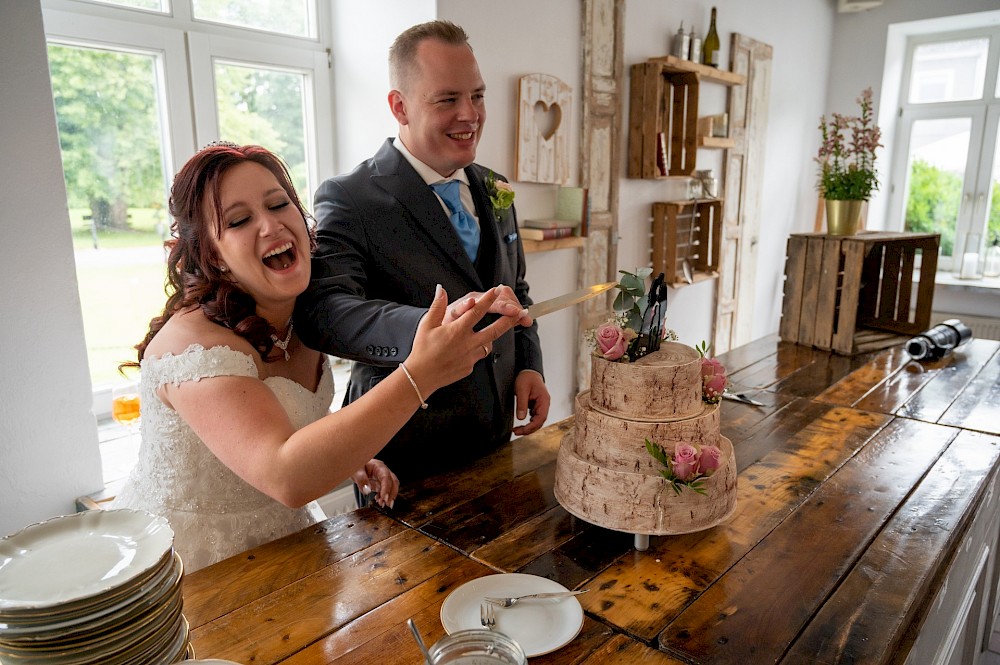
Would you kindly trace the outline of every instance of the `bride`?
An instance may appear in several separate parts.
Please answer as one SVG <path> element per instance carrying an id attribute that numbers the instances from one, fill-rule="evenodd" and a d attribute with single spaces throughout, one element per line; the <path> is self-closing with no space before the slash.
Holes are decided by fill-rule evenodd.
<path id="1" fill-rule="evenodd" d="M 412 352 L 400 366 L 362 399 L 330 414 L 333 384 L 327 357 L 301 344 L 290 322 L 296 298 L 309 284 L 312 241 L 306 215 L 280 159 L 261 147 L 218 143 L 201 150 L 177 173 L 171 190 L 172 240 L 168 241 L 168 297 L 163 313 L 152 320 L 146 337 L 137 347 L 141 370 L 142 442 L 137 465 L 112 506 L 142 509 L 166 517 L 175 533 L 175 546 L 189 572 L 300 529 L 314 521 L 304 506 L 351 477 L 383 506 L 393 506 L 399 480 L 382 462 L 372 458 L 436 389 L 468 375 L 496 339 L 526 315 L 507 286 L 465 297 L 448 306 L 446 293 L 440 286 L 416 332 Z M 480 331 L 473 327 L 489 311 L 503 315 Z"/>

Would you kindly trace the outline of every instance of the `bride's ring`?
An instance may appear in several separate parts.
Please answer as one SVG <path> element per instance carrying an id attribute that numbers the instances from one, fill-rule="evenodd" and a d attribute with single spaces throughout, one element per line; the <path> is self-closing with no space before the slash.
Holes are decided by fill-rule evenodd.
<path id="1" fill-rule="evenodd" d="M 481 348 L 484 350 L 484 358 L 488 357 L 490 353 L 490 352 L 487 346 L 483 344 Z"/>

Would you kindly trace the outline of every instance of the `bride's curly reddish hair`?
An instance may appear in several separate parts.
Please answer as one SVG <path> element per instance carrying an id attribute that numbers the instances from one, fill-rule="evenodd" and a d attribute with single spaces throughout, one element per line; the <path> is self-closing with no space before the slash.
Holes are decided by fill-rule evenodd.
<path id="1" fill-rule="evenodd" d="M 269 357 L 274 346 L 271 336 L 276 332 L 266 319 L 256 314 L 256 301 L 226 277 L 219 267 L 219 258 L 211 237 L 220 238 L 223 230 L 220 190 L 222 177 L 232 167 L 245 162 L 254 162 L 268 169 L 275 177 L 301 215 L 309 230 L 311 249 L 315 249 L 314 231 L 306 220 L 311 218 L 302 205 L 284 163 L 270 151 L 255 145 L 240 145 L 219 142 L 209 145 L 194 155 L 174 177 L 168 209 L 172 217 L 171 238 L 164 243 L 168 251 L 165 291 L 168 297 L 162 314 L 152 319 L 146 336 L 136 347 L 140 362 L 150 341 L 173 315 L 184 308 L 197 305 L 207 318 L 233 331 L 250 342 L 266 361 L 276 359 Z M 211 219 L 204 214 L 206 197 L 213 204 L 214 214 Z"/>

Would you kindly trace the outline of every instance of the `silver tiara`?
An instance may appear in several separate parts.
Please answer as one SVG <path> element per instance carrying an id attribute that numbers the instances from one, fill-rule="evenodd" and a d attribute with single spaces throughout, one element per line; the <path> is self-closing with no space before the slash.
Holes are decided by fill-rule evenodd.
<path id="1" fill-rule="evenodd" d="M 242 147 L 240 145 L 231 141 L 221 140 L 211 141 L 200 150 L 204 150 L 213 147 L 225 147 L 235 149 Z"/>

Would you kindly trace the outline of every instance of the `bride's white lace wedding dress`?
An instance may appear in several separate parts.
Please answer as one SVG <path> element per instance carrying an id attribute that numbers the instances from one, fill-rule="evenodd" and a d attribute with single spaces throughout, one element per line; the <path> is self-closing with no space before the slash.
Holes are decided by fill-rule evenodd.
<path id="1" fill-rule="evenodd" d="M 136 465 L 112 506 L 142 509 L 166 517 L 175 534 L 175 548 L 181 556 L 188 573 L 255 546 L 297 531 L 316 521 L 308 509 L 290 509 L 252 487 L 219 461 L 183 420 L 157 398 L 156 389 L 167 383 L 180 383 L 218 376 L 258 376 L 257 368 L 250 356 L 223 346 L 206 349 L 199 345 L 192 345 L 178 355 L 166 354 L 161 358 L 146 358 L 141 363 L 142 441 Z M 328 361 L 324 361 L 321 379 L 315 393 L 294 381 L 281 377 L 270 377 L 264 380 L 285 409 L 293 426 L 298 429 L 327 414 L 333 397 L 333 380 Z"/>

